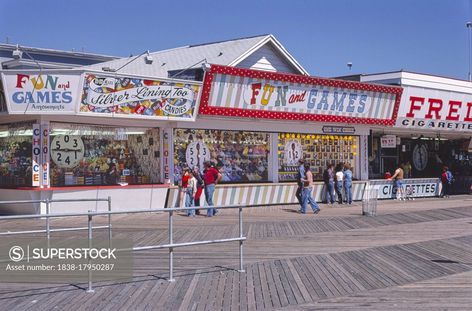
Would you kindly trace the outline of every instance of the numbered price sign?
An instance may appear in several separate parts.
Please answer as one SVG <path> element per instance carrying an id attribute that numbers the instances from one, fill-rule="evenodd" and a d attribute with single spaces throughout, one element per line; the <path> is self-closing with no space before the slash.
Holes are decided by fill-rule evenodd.
<path id="1" fill-rule="evenodd" d="M 287 141 L 284 148 L 284 162 L 288 165 L 296 165 L 300 162 L 299 161 L 303 156 L 303 150 L 299 140 L 293 139 Z"/>
<path id="2" fill-rule="evenodd" d="M 59 135 L 54 137 L 51 144 L 51 153 L 52 159 L 57 166 L 61 168 L 73 168 L 77 166 L 83 158 L 84 154 L 84 145 L 82 140 L 79 136 Z"/>
<path id="3" fill-rule="evenodd" d="M 208 146 L 203 142 L 201 141 L 195 141 L 190 143 L 189 143 L 186 150 L 186 160 L 187 164 L 191 170 L 194 166 L 198 166 L 200 170 L 201 169 L 203 168 L 203 163 L 207 161 L 210 161 L 210 154 Z"/>

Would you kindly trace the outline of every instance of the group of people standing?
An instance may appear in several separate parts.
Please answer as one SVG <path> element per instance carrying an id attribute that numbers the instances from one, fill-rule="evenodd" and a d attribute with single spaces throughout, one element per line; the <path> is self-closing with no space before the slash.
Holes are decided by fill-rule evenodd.
<path id="1" fill-rule="evenodd" d="M 352 204 L 352 183 L 353 175 L 351 165 L 348 163 L 340 163 L 335 166 L 334 164 L 329 164 L 325 171 L 323 173 L 323 179 L 325 186 L 326 195 L 325 203 L 334 204 L 336 201 L 336 196 L 338 204 Z"/>
<path id="2" fill-rule="evenodd" d="M 323 173 L 323 177 L 325 185 L 326 196 L 325 203 L 334 204 L 336 200 L 336 196 L 339 204 L 352 204 L 352 183 L 353 175 L 351 167 L 349 163 L 339 163 L 338 165 L 330 164 Z M 305 163 L 303 159 L 299 161 L 300 165 L 298 169 L 298 187 L 296 195 L 301 207 L 299 212 L 305 214 L 307 206 L 309 203 L 315 215 L 321 210 L 312 195 L 313 175 L 310 169 L 309 163 Z"/>
<path id="3" fill-rule="evenodd" d="M 184 168 L 181 183 L 181 187 L 185 200 L 185 207 L 189 207 L 200 206 L 200 199 L 204 190 L 207 207 L 208 206 L 214 206 L 213 200 L 213 196 L 215 189 L 215 185 L 221 181 L 222 176 L 221 174 L 210 161 L 204 163 L 204 171 L 201 173 L 198 166 L 194 166 L 192 170 L 189 168 Z M 200 215 L 200 210 L 196 209 L 189 209 L 186 216 L 193 217 L 196 215 Z M 209 208 L 207 211 L 207 217 L 217 216 L 218 211 L 214 208 Z"/>

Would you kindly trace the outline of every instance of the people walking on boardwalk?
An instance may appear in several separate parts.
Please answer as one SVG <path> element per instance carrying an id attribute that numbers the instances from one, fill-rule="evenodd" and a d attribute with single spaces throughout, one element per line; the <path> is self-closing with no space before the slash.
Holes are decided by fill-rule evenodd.
<path id="1" fill-rule="evenodd" d="M 396 199 L 399 200 L 406 200 L 405 193 L 404 185 L 403 181 L 404 177 L 404 172 L 400 165 L 398 166 L 394 174 L 389 180 L 393 180 L 395 181 L 396 191 Z"/>
<path id="2" fill-rule="evenodd" d="M 200 201 L 201 195 L 203 191 L 204 185 L 203 176 L 201 172 L 200 171 L 198 166 L 194 166 L 192 171 L 195 178 L 197 182 L 197 188 L 196 192 L 194 196 L 194 203 L 196 207 L 199 206 L 200 206 Z M 195 210 L 196 215 L 200 215 L 200 210 L 198 209 Z"/>
<path id="3" fill-rule="evenodd" d="M 302 179 L 306 178 L 305 177 L 304 160 L 302 159 L 299 160 L 299 165 L 297 175 L 297 181 L 298 187 L 296 193 L 297 200 L 298 200 L 300 205 L 304 204 L 303 203 L 303 194 L 302 196 L 303 190 L 303 183 Z"/>
<path id="4" fill-rule="evenodd" d="M 222 176 L 220 172 L 212 165 L 210 161 L 206 161 L 204 165 L 205 166 L 204 175 L 204 185 L 205 197 L 207 206 L 214 206 L 213 200 L 213 196 L 215 189 L 215 185 L 221 180 Z M 207 216 L 210 217 L 217 215 L 217 210 L 214 208 L 209 208 L 207 211 Z"/>
<path id="5" fill-rule="evenodd" d="M 334 204 L 335 200 L 334 185 L 334 170 L 333 172 L 334 165 L 329 163 L 326 169 L 323 173 L 323 180 L 325 185 L 326 197 L 326 203 Z"/>
<path id="6" fill-rule="evenodd" d="M 305 214 L 306 210 L 307 204 L 310 204 L 311 208 L 316 215 L 320 210 L 319 206 L 318 205 L 312 196 L 313 175 L 310 169 L 310 164 L 305 162 L 304 166 L 305 176 L 300 180 L 303 182 L 302 199 L 302 203 L 300 213 Z"/>
<path id="7" fill-rule="evenodd" d="M 348 204 L 352 204 L 352 182 L 353 174 L 352 172 L 350 163 L 346 163 L 344 166 L 344 187 L 346 199 L 346 203 Z"/>
<path id="8" fill-rule="evenodd" d="M 442 186 L 441 193 L 440 197 L 449 197 L 451 188 L 453 181 L 453 175 L 452 173 L 447 166 L 444 166 L 442 171 L 441 178 L 441 182 Z"/>
<path id="9" fill-rule="evenodd" d="M 338 204 L 343 204 L 343 197 L 342 192 L 343 194 L 343 180 L 344 176 L 343 169 L 343 163 L 340 163 L 336 166 L 335 171 L 335 191 L 337 196 Z"/>
<path id="10" fill-rule="evenodd" d="M 197 190 L 197 181 L 192 172 L 187 168 L 183 171 L 185 171 L 185 175 L 183 176 L 187 175 L 188 177 L 187 186 L 185 189 L 185 207 L 193 207 L 194 205 L 194 196 Z M 195 209 L 185 211 L 187 212 L 187 216 L 195 216 Z"/>

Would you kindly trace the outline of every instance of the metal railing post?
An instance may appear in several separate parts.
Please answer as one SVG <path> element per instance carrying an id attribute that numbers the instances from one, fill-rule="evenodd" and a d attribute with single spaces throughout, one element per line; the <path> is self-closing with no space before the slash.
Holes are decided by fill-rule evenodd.
<path id="1" fill-rule="evenodd" d="M 239 254 L 240 266 L 238 271 L 242 273 L 242 272 L 246 272 L 245 271 L 243 267 L 243 240 L 240 240 L 239 243 Z M 242 211 L 242 207 L 239 207 L 239 238 L 243 238 L 243 230 Z"/>
<path id="2" fill-rule="evenodd" d="M 48 242 L 49 244 L 50 236 L 50 216 L 49 218 L 50 210 L 50 201 L 48 197 L 46 200 L 46 234 Z"/>
<path id="3" fill-rule="evenodd" d="M 169 277 L 168 281 L 170 282 L 174 282 L 175 281 L 173 277 L 173 247 L 169 247 Z M 173 243 L 173 211 L 169 211 L 169 244 L 172 245 Z"/>
<path id="4" fill-rule="evenodd" d="M 108 214 L 108 233 L 109 247 L 111 250 L 112 244 L 112 229 L 111 214 Z M 108 196 L 108 211 L 111 212 L 111 196 Z"/>
<path id="5" fill-rule="evenodd" d="M 89 251 L 92 247 L 92 216 L 90 213 L 93 211 L 89 210 L 88 219 L 88 245 Z M 88 260 L 88 288 L 86 292 L 89 293 L 94 293 L 94 291 L 92 287 L 92 278 L 91 259 L 89 255 Z"/>

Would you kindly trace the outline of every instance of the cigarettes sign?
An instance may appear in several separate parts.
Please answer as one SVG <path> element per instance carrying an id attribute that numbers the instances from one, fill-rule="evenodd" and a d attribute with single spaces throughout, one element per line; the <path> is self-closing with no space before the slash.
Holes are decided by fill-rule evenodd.
<path id="1" fill-rule="evenodd" d="M 410 86 L 405 86 L 396 124 L 396 127 L 433 130 L 472 132 L 472 94 L 430 89 Z"/>

